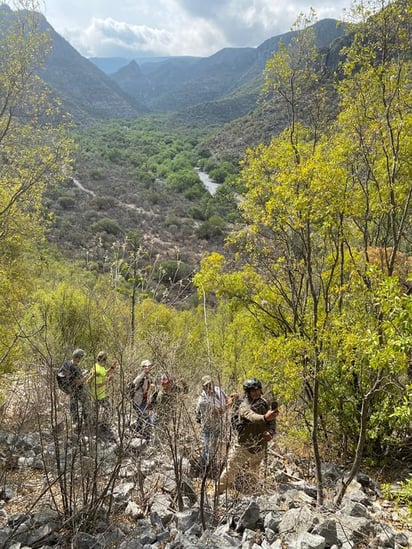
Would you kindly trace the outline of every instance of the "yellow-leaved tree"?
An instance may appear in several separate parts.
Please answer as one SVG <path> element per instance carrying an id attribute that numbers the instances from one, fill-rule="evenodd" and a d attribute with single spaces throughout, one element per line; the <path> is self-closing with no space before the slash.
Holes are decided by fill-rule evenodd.
<path id="1" fill-rule="evenodd" d="M 66 122 L 58 109 L 58 105 L 36 73 L 43 63 L 50 47 L 49 37 L 40 31 L 36 2 L 21 0 L 11 5 L 4 3 L 0 9 L 0 261 L 0 373 L 12 367 L 19 355 L 20 341 L 27 336 L 22 320 L 29 303 L 30 292 L 36 282 L 41 265 L 41 249 L 45 224 L 47 220 L 42 205 L 43 194 L 48 185 L 56 183 L 64 177 L 64 168 L 68 169 L 71 144 L 65 133 Z"/>
<path id="2" fill-rule="evenodd" d="M 351 43 L 344 52 L 344 59 L 334 93 L 330 91 L 333 80 L 315 47 L 312 29 L 306 26 L 287 47 L 281 47 L 267 66 L 265 90 L 271 100 L 288 110 L 288 126 L 268 145 L 261 145 L 247 152 L 241 176 L 246 193 L 240 207 L 246 226 L 228 239 L 236 252 L 233 259 L 213 255 L 205 259 L 196 281 L 202 291 L 214 291 L 220 298 L 240 302 L 265 329 L 268 339 L 267 374 L 286 400 L 297 399 L 285 388 L 301 381 L 300 404 L 311 436 L 318 486 L 318 504 L 323 502 L 322 460 L 326 458 L 322 449 L 353 458 L 353 467 L 337 500 L 358 469 L 368 443 L 382 444 L 394 431 L 394 410 L 403 398 L 408 381 L 406 370 L 411 331 L 405 320 L 410 307 L 400 282 L 407 279 L 409 268 L 408 254 L 410 237 L 412 84 L 410 36 L 412 16 L 410 2 L 376 2 L 365 10 L 361 3 L 356 10 L 359 22 L 352 30 Z M 328 117 L 337 112 L 335 121 Z"/>

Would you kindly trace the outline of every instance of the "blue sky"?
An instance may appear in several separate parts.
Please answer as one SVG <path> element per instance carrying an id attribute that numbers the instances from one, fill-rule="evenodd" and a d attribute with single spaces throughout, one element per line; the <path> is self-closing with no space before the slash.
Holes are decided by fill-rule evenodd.
<path id="1" fill-rule="evenodd" d="M 288 31 L 301 13 L 308 14 L 311 7 L 315 10 L 318 19 L 330 18 L 341 19 L 347 18 L 344 11 L 350 9 L 351 0 L 314 0 L 310 2 L 303 0 L 119 0 L 71 0 L 67 3 L 60 0 L 44 0 L 39 5 L 39 9 L 58 33 L 68 40 L 85 57 L 125 57 L 179 55 L 208 56 L 225 47 L 256 47 L 268 38 Z"/>

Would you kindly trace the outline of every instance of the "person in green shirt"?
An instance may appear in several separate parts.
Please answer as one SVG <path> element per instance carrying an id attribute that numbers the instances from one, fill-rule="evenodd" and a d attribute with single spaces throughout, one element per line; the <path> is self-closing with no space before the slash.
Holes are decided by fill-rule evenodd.
<path id="1" fill-rule="evenodd" d="M 111 373 L 117 366 L 117 361 L 114 361 L 108 368 L 107 363 L 107 353 L 104 351 L 100 351 L 97 356 L 97 357 L 90 383 L 90 387 L 92 396 L 96 405 L 95 408 L 97 431 L 99 436 L 106 439 L 115 439 L 111 427 L 111 404 L 107 392 L 107 387 L 113 377 Z"/>

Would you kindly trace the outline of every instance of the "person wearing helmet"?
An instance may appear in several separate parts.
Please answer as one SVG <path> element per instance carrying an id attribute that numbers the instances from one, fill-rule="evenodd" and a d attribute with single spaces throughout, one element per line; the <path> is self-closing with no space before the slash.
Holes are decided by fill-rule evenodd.
<path id="1" fill-rule="evenodd" d="M 57 375 L 59 384 L 70 397 L 70 411 L 73 423 L 80 432 L 82 424 L 86 423 L 90 427 L 91 412 L 90 394 L 87 387 L 87 383 L 90 378 L 86 372 L 80 369 L 80 363 L 87 353 L 82 349 L 78 348 L 73 351 L 71 359 L 66 360 L 61 367 Z"/>
<path id="2" fill-rule="evenodd" d="M 107 440 L 113 440 L 114 436 L 112 432 L 110 424 L 111 410 L 110 400 L 107 393 L 107 387 L 112 379 L 112 372 L 117 366 L 117 361 L 113 361 L 109 367 L 107 364 L 107 353 L 101 350 L 98 354 L 90 382 L 91 393 L 95 404 L 95 412 L 97 428 L 97 434 L 101 437 Z"/>
<path id="3" fill-rule="evenodd" d="M 266 399 L 263 399 L 262 382 L 255 378 L 248 378 L 243 384 L 244 395 L 236 411 L 239 419 L 239 426 L 237 430 L 237 439 L 230 451 L 226 465 L 219 479 L 219 494 L 223 493 L 228 487 L 232 486 L 238 473 L 247 465 L 251 470 L 256 470 L 264 458 L 268 443 L 273 437 L 276 431 L 276 418 L 278 414 L 278 408 L 272 410 Z"/>

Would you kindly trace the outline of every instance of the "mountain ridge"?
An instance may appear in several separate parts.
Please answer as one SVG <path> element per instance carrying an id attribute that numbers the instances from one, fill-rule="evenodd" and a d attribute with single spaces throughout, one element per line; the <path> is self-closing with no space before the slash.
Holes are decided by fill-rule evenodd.
<path id="1" fill-rule="evenodd" d="M 40 28 L 49 35 L 52 43 L 52 48 L 46 59 L 45 68 L 39 73 L 42 78 L 60 97 L 64 106 L 76 120 L 82 117 L 96 119 L 106 119 L 115 117 L 124 118 L 132 118 L 147 111 L 145 107 L 125 94 L 115 81 L 109 77 L 79 53 L 73 46 L 57 33 L 47 21 L 45 17 L 39 14 Z"/>
<path id="2" fill-rule="evenodd" d="M 289 44 L 298 31 L 291 31 L 268 39 L 255 48 L 223 48 L 210 56 L 194 60 L 181 60 L 177 67 L 177 56 L 158 64 L 148 76 L 144 86 L 151 88 L 151 93 L 147 100 L 146 105 L 151 112 L 176 112 L 218 100 L 228 100 L 233 93 L 241 91 L 242 86 L 253 87 L 253 94 L 250 89 L 246 93 L 251 98 L 241 110 L 241 115 L 245 115 L 254 106 L 259 90 L 261 81 L 260 77 L 268 60 L 279 47 L 280 43 Z M 345 33 L 345 26 L 335 19 L 324 19 L 312 25 L 315 31 L 318 48 L 325 48 Z M 141 80 L 137 77 L 133 82 L 132 65 L 130 64 L 109 76 L 133 99 L 141 99 L 146 93 L 142 88 Z M 124 85 L 124 74 L 129 70 L 126 89 Z"/>
<path id="3" fill-rule="evenodd" d="M 82 56 L 73 46 L 57 33 L 42 14 L 36 12 L 41 30 L 49 34 L 51 42 L 51 50 L 46 60 L 44 69 L 39 72 L 42 79 L 61 100 L 63 109 L 70 114 L 77 124 L 89 124 L 95 121 L 120 118 L 131 119 L 150 113 L 185 113 L 185 118 L 193 114 L 195 120 L 204 125 L 229 122 L 246 114 L 255 108 L 262 80 L 262 71 L 268 59 L 276 50 L 281 42 L 288 44 L 297 31 L 292 31 L 268 39 L 255 48 L 223 48 L 209 57 L 173 56 L 169 58 L 148 58 L 140 64 L 134 59 L 123 65 L 113 73 L 107 74 L 99 68 L 97 59 L 90 60 Z M 329 47 L 332 42 L 345 34 L 344 25 L 333 19 L 326 19 L 313 24 L 319 47 Z M 114 58 L 112 68 L 123 63 L 124 58 Z M 109 58 L 105 58 L 105 67 L 109 67 Z"/>

